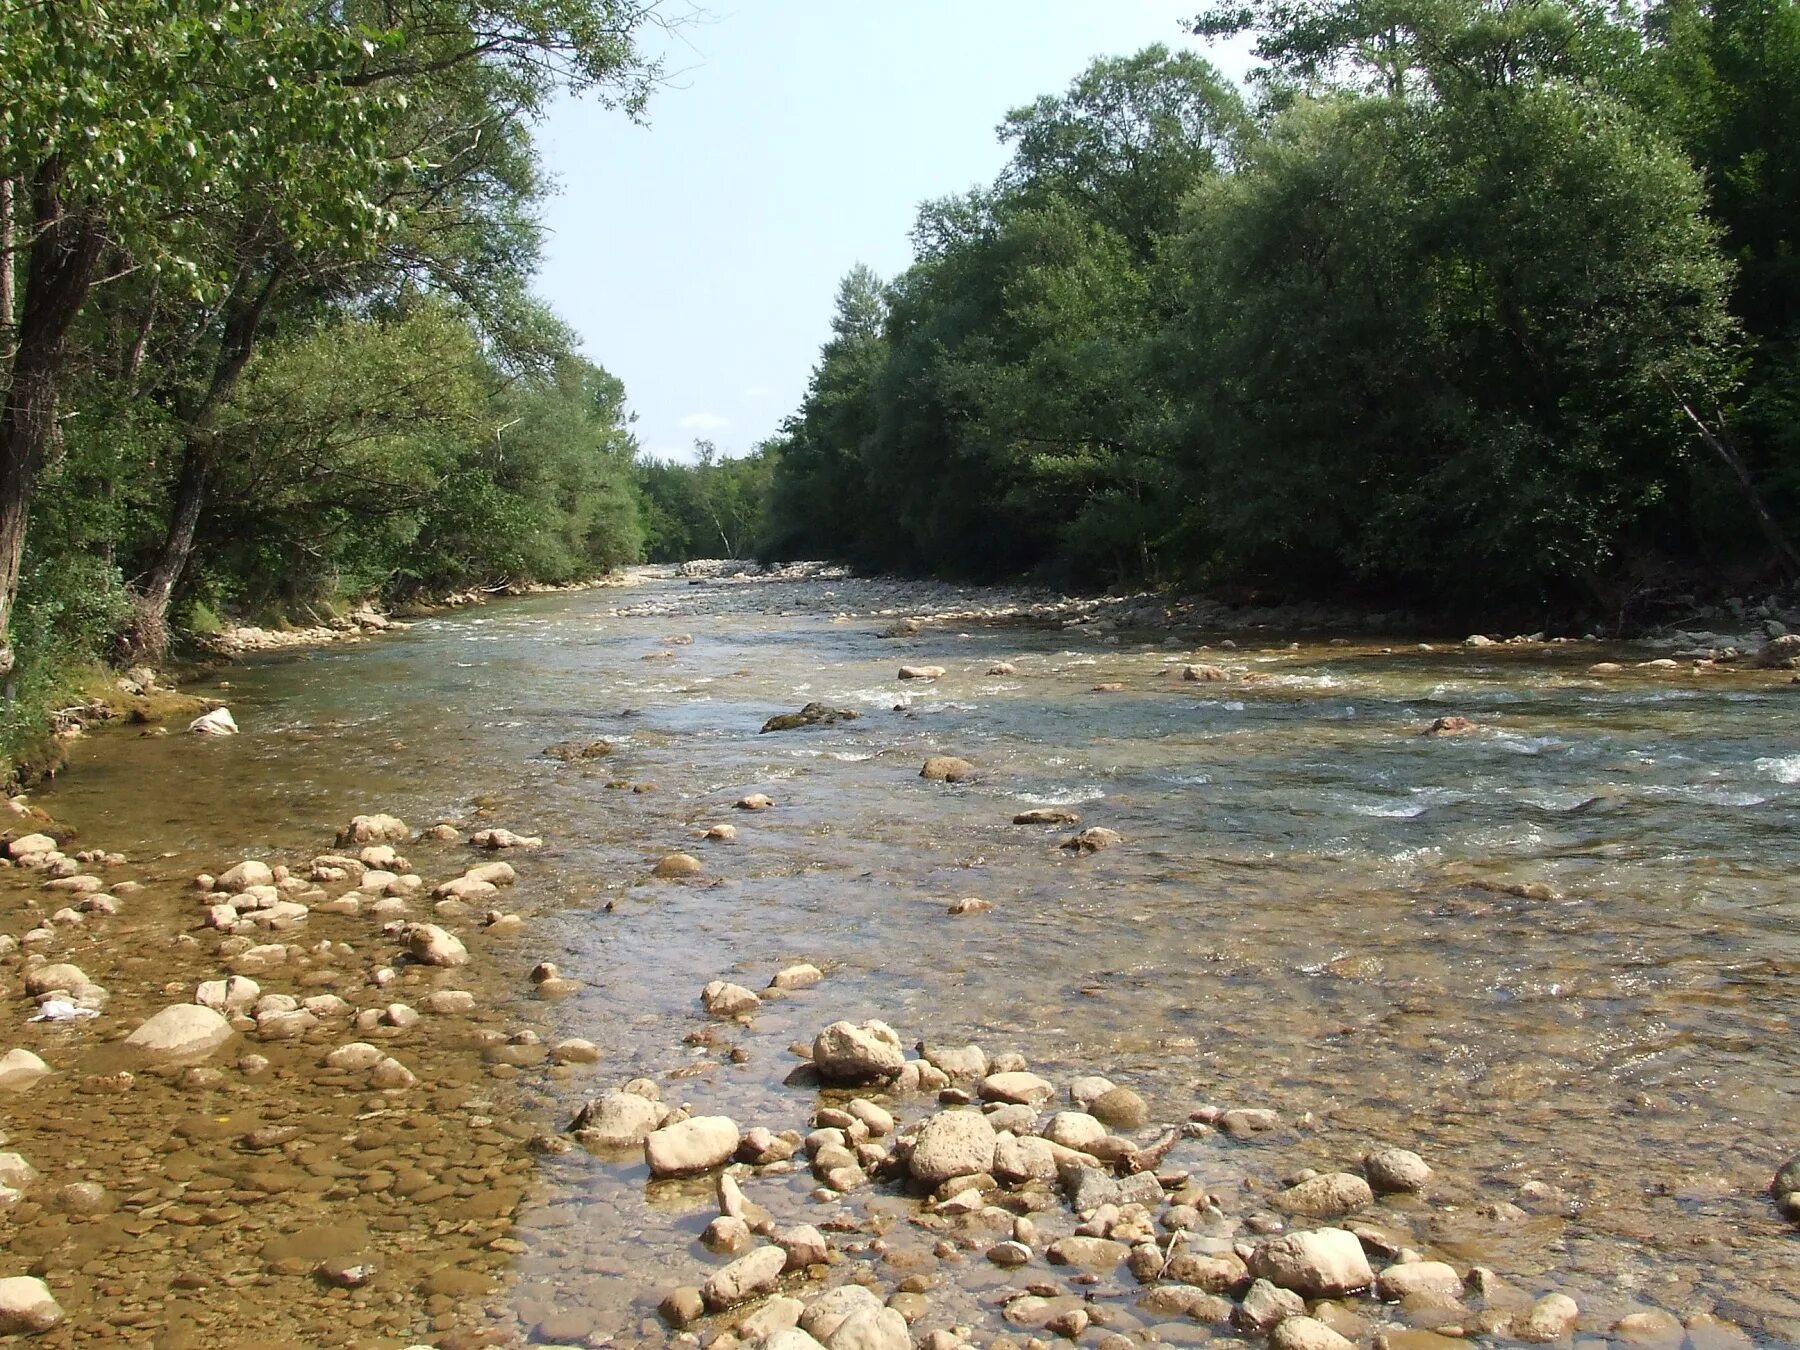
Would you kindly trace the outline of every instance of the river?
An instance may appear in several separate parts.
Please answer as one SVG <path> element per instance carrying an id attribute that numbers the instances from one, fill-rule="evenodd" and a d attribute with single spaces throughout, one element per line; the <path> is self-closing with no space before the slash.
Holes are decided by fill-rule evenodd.
<path id="1" fill-rule="evenodd" d="M 786 1050 L 838 1018 L 882 1017 L 903 1036 L 1019 1052 L 1055 1082 L 1094 1072 L 1135 1088 L 1170 1123 L 1209 1103 L 1275 1108 L 1285 1127 L 1250 1144 L 1203 1132 L 1169 1155 L 1236 1217 L 1266 1212 L 1272 1191 L 1302 1168 L 1350 1170 L 1378 1144 L 1416 1149 L 1437 1172 L 1425 1196 L 1383 1200 L 1365 1217 L 1433 1258 L 1489 1267 L 1526 1294 L 1569 1293 L 1595 1336 L 1635 1309 L 1693 1319 L 1697 1347 L 1800 1339 L 1800 1246 L 1766 1193 L 1774 1168 L 1799 1149 L 1800 695 L 1787 673 L 1588 672 L 1655 653 L 1585 645 L 1446 646 L 1219 631 L 1201 641 L 969 618 L 884 638 L 889 623 L 951 593 L 835 578 L 741 585 L 666 577 L 635 587 L 526 599 L 440 616 L 371 643 L 254 662 L 227 675 L 238 738 L 95 736 L 40 803 L 94 846 L 123 850 L 146 889 L 66 942 L 113 997 L 96 1022 L 8 1029 L 60 1071 L 9 1105 L 8 1135 L 49 1184 L 93 1178 L 110 1192 L 95 1213 L 29 1196 L 0 1219 L 9 1250 L 44 1273 L 69 1316 L 43 1343 L 476 1345 L 511 1339 L 660 1344 L 656 1300 L 721 1263 L 695 1241 L 714 1211 L 708 1183 L 648 1186 L 642 1163 L 541 1150 L 587 1097 L 641 1075 L 702 1112 L 803 1131 L 818 1096 L 782 1084 L 799 1061 Z M 443 1017 L 380 1032 L 423 1081 L 412 1095 L 370 1093 L 314 1067 L 344 1026 L 258 1047 L 269 1069 L 105 1082 L 120 1052 L 105 1040 L 218 970 L 186 879 L 248 856 L 303 866 L 354 813 L 540 834 L 503 905 L 526 920 L 522 937 L 469 944 L 480 1011 L 455 1033 Z M 819 1201 L 804 1170 L 745 1182 L 764 1206 L 846 1235 L 833 1282 L 868 1269 L 883 1294 L 917 1272 L 929 1305 L 913 1332 L 960 1325 L 984 1345 L 1000 1330 L 994 1298 L 1060 1272 L 932 1252 L 943 1233 L 890 1185 Z M 315 913 L 297 941 L 348 944 L 272 990 L 334 989 L 357 1006 L 379 1006 L 359 964 L 383 945 L 371 919 Z M 708 1021 L 696 999 L 714 978 L 756 987 L 793 961 L 816 963 L 827 979 L 742 1023 Z M 1227 1333 L 1138 1313 L 1123 1269 L 1085 1289 L 1095 1327 L 1193 1344 Z M 1069 805 L 1125 842 L 1089 856 L 1057 847 L 1070 829 L 1009 823 L 1035 805 Z M 815 699 L 861 712 L 857 721 L 759 736 L 764 719 Z M 318 1258 L 368 1252 L 375 1278 L 348 1289 L 317 1278 Z M 600 1064 L 546 1068 L 535 1039 L 589 1038 Z M 546 958 L 582 987 L 560 1000 L 532 999 L 525 971 Z M 462 869 L 461 844 L 405 848 L 430 882 Z M 934 753 L 968 758 L 973 782 L 924 782 L 919 764 Z M 652 880 L 653 862 L 679 849 L 702 860 L 697 881 Z M 551 743 L 605 741 L 610 756 L 566 763 L 541 753 Z M 271 1155 L 238 1141 L 272 1122 L 297 1133 Z M 1467 736 L 1418 734 L 1445 714 L 1473 720 Z M 1224 666 L 1227 682 L 1182 681 L 1186 661 Z M 907 662 L 945 666 L 937 681 L 896 681 Z M 695 841 L 706 825 L 730 821 L 736 842 Z M 752 791 L 775 799 L 763 813 L 731 809 Z M 991 901 L 991 912 L 951 917 L 963 897 Z M 889 1103 L 907 1121 L 932 1103 Z"/>

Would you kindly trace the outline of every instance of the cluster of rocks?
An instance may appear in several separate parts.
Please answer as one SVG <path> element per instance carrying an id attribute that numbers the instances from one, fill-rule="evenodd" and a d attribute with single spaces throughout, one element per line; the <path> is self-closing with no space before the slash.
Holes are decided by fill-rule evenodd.
<path id="1" fill-rule="evenodd" d="M 665 1103 L 656 1083 L 640 1078 L 585 1105 L 568 1128 L 603 1159 L 613 1150 L 640 1152 L 653 1182 L 713 1175 L 717 1209 L 699 1243 L 725 1262 L 659 1296 L 659 1315 L 690 1344 L 705 1323 L 707 1350 L 910 1350 L 1085 1338 L 1091 1329 L 1115 1350 L 1137 1343 L 1130 1331 L 1174 1325 L 1265 1339 L 1278 1350 L 1343 1350 L 1370 1342 L 1385 1350 L 1428 1350 L 1471 1336 L 1498 1336 L 1535 1344 L 1565 1343 L 1583 1322 L 1580 1308 L 1565 1292 L 1529 1293 L 1480 1265 L 1461 1267 L 1413 1248 L 1375 1210 L 1390 1196 L 1412 1209 L 1430 1203 L 1434 1171 L 1417 1153 L 1397 1147 L 1374 1148 L 1349 1168 L 1287 1176 L 1256 1213 L 1232 1216 L 1218 1193 L 1178 1161 L 1180 1147 L 1217 1167 L 1217 1148 L 1288 1128 L 1274 1110 L 1205 1105 L 1162 1123 L 1139 1093 L 1099 1076 L 1078 1077 L 1060 1087 L 1015 1054 L 991 1055 L 980 1046 L 920 1043 L 912 1054 L 889 1024 L 838 1020 L 817 1033 L 788 1085 L 820 1092 L 805 1129 L 755 1126 Z M 816 1202 L 898 1191 L 916 1202 L 914 1224 L 935 1237 L 941 1277 L 955 1284 L 957 1263 L 977 1255 L 1018 1282 L 979 1295 L 988 1311 L 968 1318 L 968 1299 L 936 1300 L 940 1277 L 907 1275 L 885 1296 L 872 1269 L 851 1259 L 870 1249 L 854 1221 L 813 1224 L 779 1216 L 788 1178 L 810 1170 Z M 1683 1331 L 1669 1314 L 1639 1311 L 1618 1321 L 1613 1333 L 1636 1343 Z M 754 1014 L 757 995 L 717 980 L 701 996 L 713 1015 Z M 1800 1193 L 1800 1158 L 1776 1182 Z M 939 1301 L 953 1305 L 964 1320 L 948 1322 Z M 759 1201 L 758 1180 L 777 1182 Z"/>
<path id="2" fill-rule="evenodd" d="M 410 626 L 366 604 L 345 615 L 314 625 L 282 629 L 269 629 L 256 626 L 228 626 L 206 640 L 209 647 L 220 655 L 233 657 L 249 653 L 295 649 L 363 639 L 371 635 L 392 631 L 404 631 Z"/>

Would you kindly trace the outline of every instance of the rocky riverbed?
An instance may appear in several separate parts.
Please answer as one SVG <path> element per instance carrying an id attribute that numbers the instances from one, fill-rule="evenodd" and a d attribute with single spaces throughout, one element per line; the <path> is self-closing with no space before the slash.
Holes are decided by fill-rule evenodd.
<path id="1" fill-rule="evenodd" d="M 771 1344 L 786 1350 L 1084 1342 L 1444 1349 L 1454 1340 L 1742 1345 L 1800 1338 L 1796 1236 L 1770 1180 L 1794 1149 L 1791 966 L 1792 677 L 1585 644 L 1298 646 L 1242 628 L 1135 639 L 1130 624 L 1077 623 L 1052 600 L 808 575 L 646 579 L 635 593 L 557 596 L 425 622 L 385 642 L 233 673 L 238 738 L 97 738 L 55 793 L 11 808 L 0 977 L 8 1001 L 0 1318 L 52 1345 Z"/>

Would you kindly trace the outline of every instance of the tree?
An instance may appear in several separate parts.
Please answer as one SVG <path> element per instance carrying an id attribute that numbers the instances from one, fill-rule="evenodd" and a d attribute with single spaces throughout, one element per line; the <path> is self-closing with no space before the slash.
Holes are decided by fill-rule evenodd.
<path id="1" fill-rule="evenodd" d="M 220 204 L 252 198 L 283 234 L 305 246 L 360 252 L 390 223 L 373 196 L 388 172 L 379 139 L 398 103 L 350 78 L 391 39 L 379 29 L 317 18 L 293 0 L 246 6 L 227 0 L 56 0 L 0 0 L 0 168 L 10 199 L 7 268 L 23 267 L 23 285 L 0 287 L 12 309 L 0 317 L 7 334 L 0 416 L 0 673 L 10 673 L 15 659 L 7 636 L 28 524 L 33 479 L 56 433 L 58 405 L 71 370 L 70 336 L 110 262 L 152 272 L 206 300 L 224 294 L 223 279 L 206 246 L 206 216 Z"/>

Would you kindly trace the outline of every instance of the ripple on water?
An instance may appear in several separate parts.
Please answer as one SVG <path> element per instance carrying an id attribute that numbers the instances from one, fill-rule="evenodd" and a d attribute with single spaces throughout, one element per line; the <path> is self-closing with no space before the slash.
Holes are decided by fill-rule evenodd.
<path id="1" fill-rule="evenodd" d="M 1760 758 L 1754 761 L 1754 767 L 1757 772 L 1773 778 L 1778 782 L 1785 785 L 1800 785 L 1800 754 L 1782 757 L 1770 757 Z"/>

